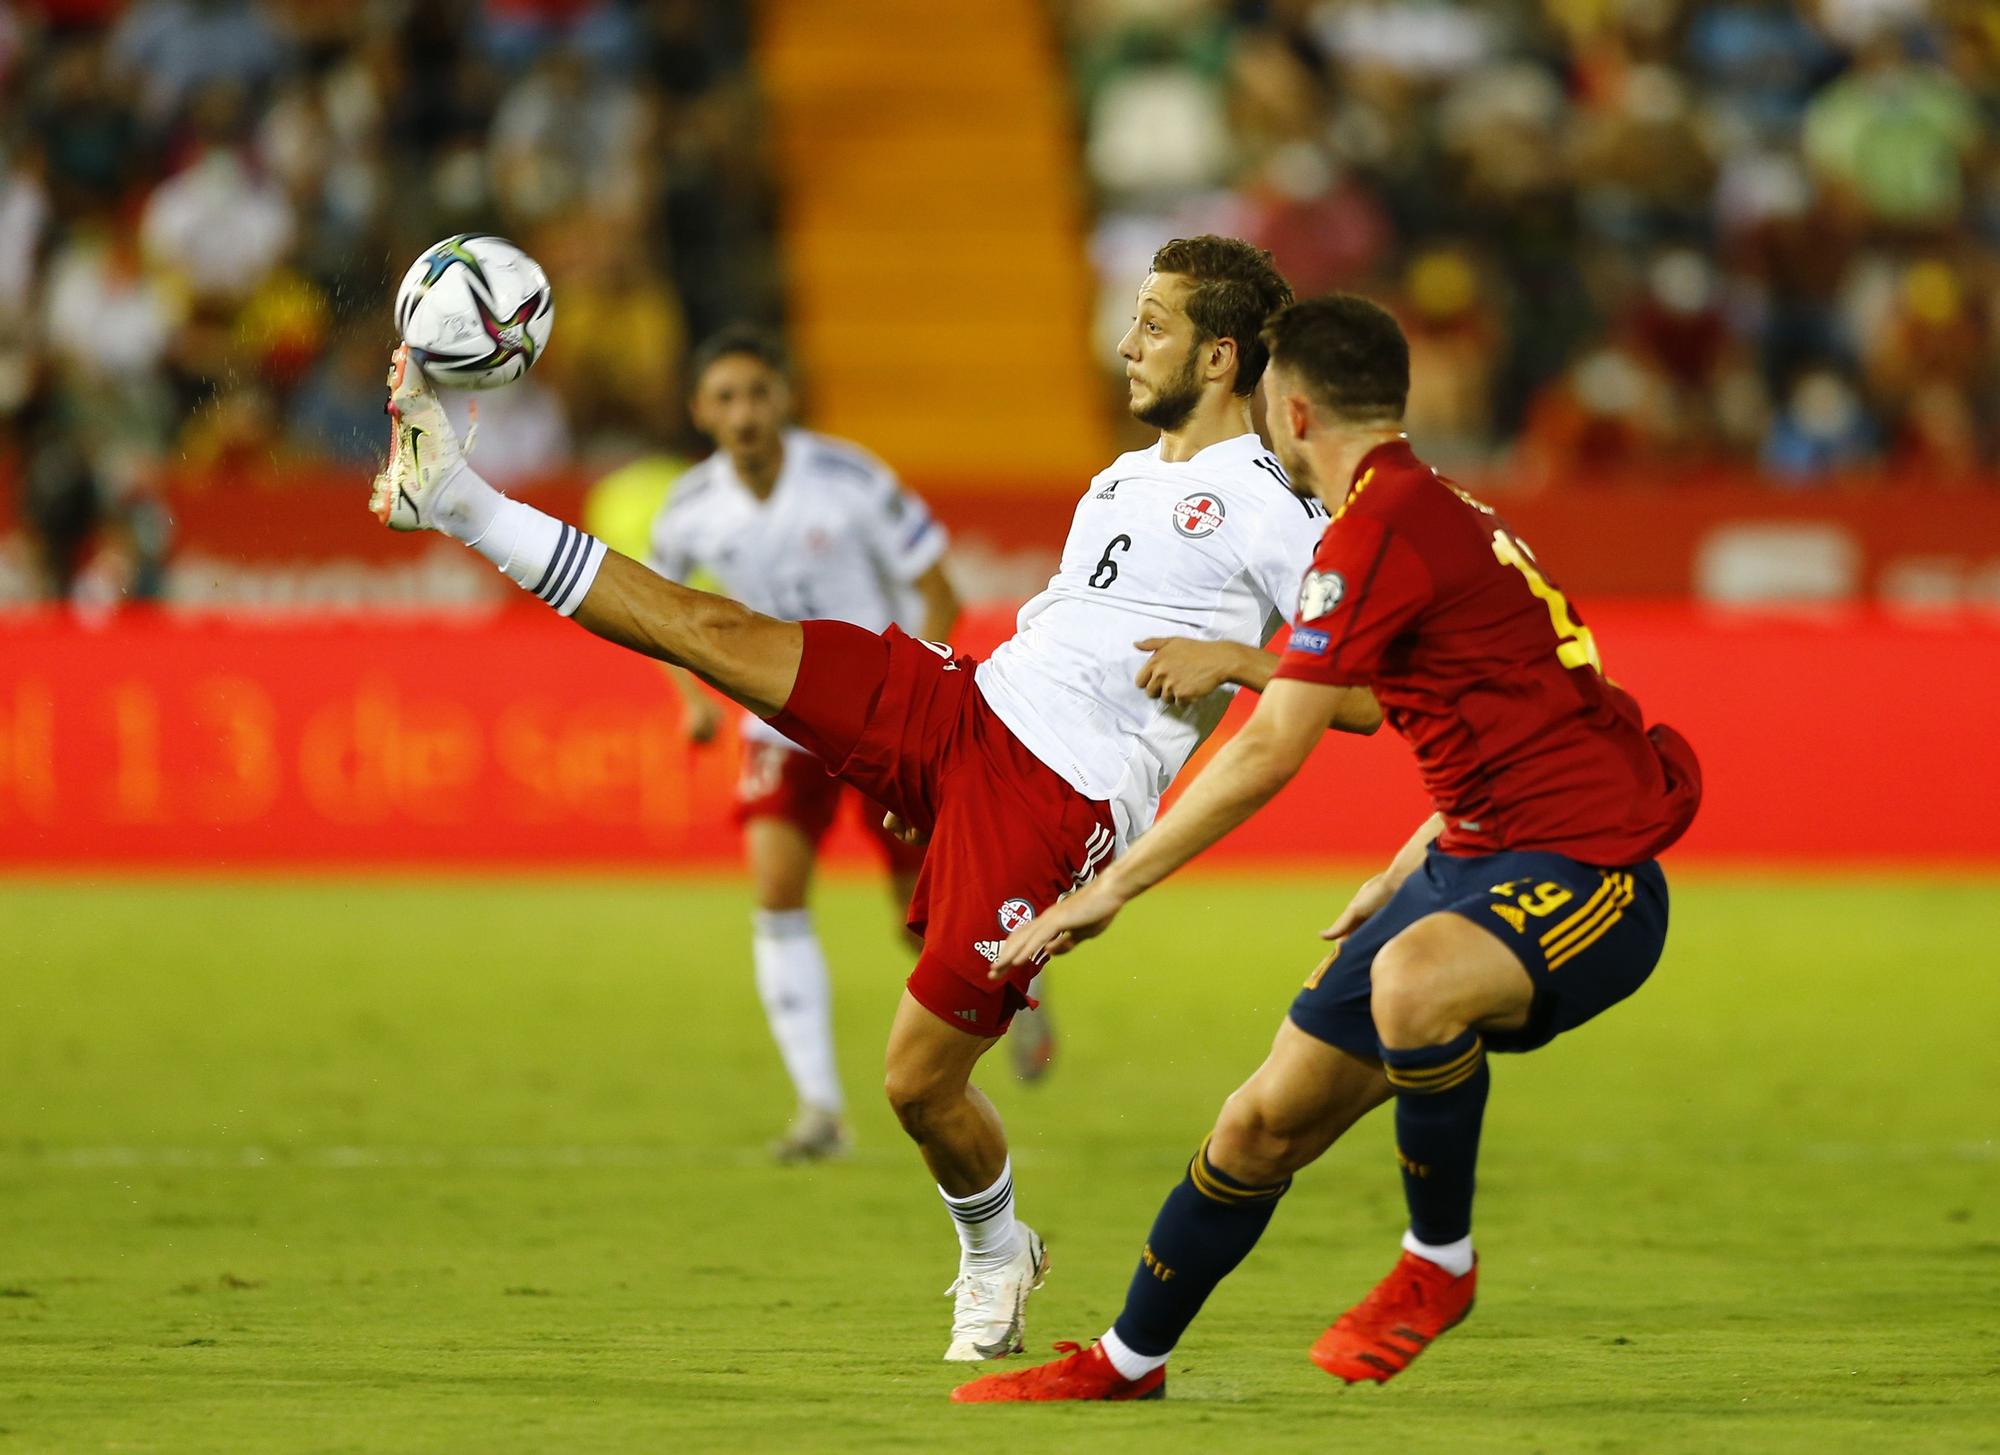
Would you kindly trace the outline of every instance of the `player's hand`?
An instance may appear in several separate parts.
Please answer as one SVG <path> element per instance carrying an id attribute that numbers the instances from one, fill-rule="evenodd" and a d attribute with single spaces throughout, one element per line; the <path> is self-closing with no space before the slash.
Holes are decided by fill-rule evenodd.
<path id="1" fill-rule="evenodd" d="M 899 841 L 912 846 L 920 846 L 927 841 L 920 831 L 892 811 L 884 813 L 882 828 Z"/>
<path id="2" fill-rule="evenodd" d="M 1237 643 L 1186 638 L 1149 638 L 1134 643 L 1138 649 L 1152 654 L 1140 669 L 1135 682 L 1151 697 L 1162 699 L 1172 706 L 1195 702 L 1230 681 L 1240 648 Z"/>
<path id="3" fill-rule="evenodd" d="M 722 712 L 715 702 L 704 696 L 687 699 L 682 725 L 685 737 L 690 744 L 698 746 L 709 744 L 715 740 L 722 726 Z"/>
<path id="4" fill-rule="evenodd" d="M 1385 870 L 1373 876 L 1360 887 L 1335 921 L 1320 933 L 1320 938 L 1329 941 L 1337 941 L 1345 938 L 1386 905 L 1399 886 Z"/>
<path id="5" fill-rule="evenodd" d="M 1103 933 L 1126 901 L 1110 889 L 1102 878 L 1060 902 L 1011 933 L 999 950 L 988 980 L 1001 980 L 1022 965 L 1037 964 L 1049 956 L 1067 953 L 1079 943 Z"/>

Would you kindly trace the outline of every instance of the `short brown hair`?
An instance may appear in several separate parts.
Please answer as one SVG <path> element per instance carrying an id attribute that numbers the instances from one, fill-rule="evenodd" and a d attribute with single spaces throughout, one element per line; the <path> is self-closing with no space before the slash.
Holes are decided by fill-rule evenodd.
<path id="1" fill-rule="evenodd" d="M 726 325 L 701 343 L 691 355 L 688 376 L 688 387 L 697 393 L 705 375 L 715 364 L 728 357 L 746 355 L 756 359 L 781 376 L 789 373 L 784 346 L 775 332 L 752 323 L 739 322 Z"/>
<path id="2" fill-rule="evenodd" d="M 1397 422 L 1403 418 L 1409 383 L 1408 343 L 1393 316 L 1377 305 L 1356 295 L 1332 294 L 1295 303 L 1274 315 L 1262 331 L 1262 340 L 1272 359 L 1293 374 L 1322 402 L 1339 414 L 1354 421 Z"/>
<path id="3" fill-rule="evenodd" d="M 1205 235 L 1170 241 L 1157 251 L 1150 262 L 1152 272 L 1185 276 L 1194 282 L 1184 307 L 1202 343 L 1227 337 L 1236 343 L 1239 361 L 1232 392 L 1240 397 L 1252 394 L 1270 357 L 1260 332 L 1273 312 L 1293 302 L 1293 291 L 1277 270 L 1269 252 L 1239 239 Z"/>

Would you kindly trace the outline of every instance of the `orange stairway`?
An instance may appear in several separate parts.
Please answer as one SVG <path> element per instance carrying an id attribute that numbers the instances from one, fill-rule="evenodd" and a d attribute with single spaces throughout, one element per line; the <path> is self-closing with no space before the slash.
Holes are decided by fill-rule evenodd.
<path id="1" fill-rule="evenodd" d="M 814 426 L 861 441 L 925 488 L 949 488 L 952 482 L 1041 481 L 1072 491 L 1106 462 L 1110 451 L 1101 367 L 1089 356 L 1090 278 L 1067 77 L 1043 0 L 761 0 L 756 59 L 771 121 L 791 337 Z"/>

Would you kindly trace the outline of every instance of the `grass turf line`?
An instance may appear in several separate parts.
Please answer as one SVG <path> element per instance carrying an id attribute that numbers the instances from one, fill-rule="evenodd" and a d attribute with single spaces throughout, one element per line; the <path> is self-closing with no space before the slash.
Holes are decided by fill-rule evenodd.
<path id="1" fill-rule="evenodd" d="M 746 894 L 736 881 L 11 884 L 0 890 L 0 1451 L 930 1450 L 993 1439 L 1016 1451 L 1150 1451 L 1214 1442 L 1249 1450 L 1546 1451 L 2000 1450 L 2000 1060 L 1990 1046 L 2000 995 L 1989 968 L 2000 917 L 1992 880 L 1678 875 L 1670 958 L 1637 1000 L 1543 1053 L 1496 1062 L 1478 1221 L 1485 1280 L 1475 1315 L 1388 1388 L 1340 1391 L 1303 1357 L 1316 1332 L 1392 1262 L 1402 1217 L 1386 1115 L 1376 1115 L 1298 1182 L 1258 1251 L 1220 1291 L 1173 1361 L 1163 1406 L 963 1410 L 943 1403 L 953 1236 L 932 1191 L 873 1088 L 903 963 L 877 886 L 836 879 L 818 897 L 861 1147 L 844 1167 L 775 1170 L 755 1152 L 783 1123 L 789 1101 L 749 983 Z M 1056 972 L 1053 998 L 1064 1040 L 1056 1077 L 1037 1089 L 985 1075 L 1013 1135 L 1022 1213 L 1050 1239 L 1056 1269 L 1030 1308 L 1030 1352 L 1106 1326 L 1151 1215 L 1226 1094 L 1257 1061 L 1353 877 L 1279 881 L 1216 875 L 1170 884 Z"/>

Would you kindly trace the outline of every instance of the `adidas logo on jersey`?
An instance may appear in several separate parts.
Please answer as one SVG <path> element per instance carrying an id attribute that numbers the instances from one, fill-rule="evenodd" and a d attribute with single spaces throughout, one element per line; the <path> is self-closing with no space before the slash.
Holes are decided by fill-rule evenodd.
<path id="1" fill-rule="evenodd" d="M 990 941 L 980 941 L 975 943 L 974 949 L 990 963 L 996 962 L 998 954 L 1002 946 L 1002 942 Z"/>

